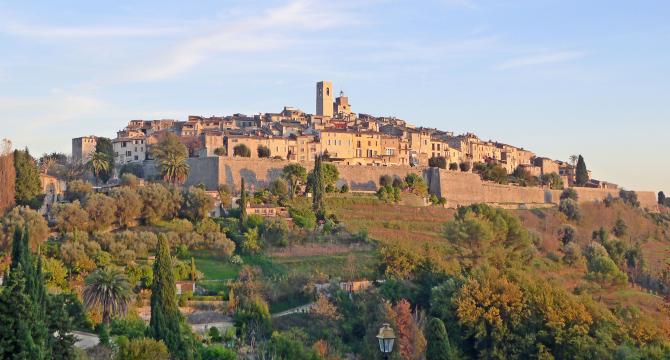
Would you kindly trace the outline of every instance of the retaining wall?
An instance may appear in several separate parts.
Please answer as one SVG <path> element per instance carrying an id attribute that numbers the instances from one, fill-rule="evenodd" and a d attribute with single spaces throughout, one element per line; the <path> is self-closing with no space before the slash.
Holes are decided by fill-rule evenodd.
<path id="1" fill-rule="evenodd" d="M 379 178 L 384 175 L 396 176 L 403 178 L 410 173 L 421 174 L 427 182 L 430 193 L 447 198 L 448 206 L 453 207 L 482 202 L 510 208 L 521 207 L 542 207 L 559 203 L 561 191 L 538 187 L 524 187 L 513 185 L 503 185 L 482 180 L 478 174 L 423 167 L 395 166 L 373 166 L 337 165 L 340 175 L 338 187 L 346 183 L 352 191 L 377 191 Z M 246 185 L 250 190 L 265 187 L 273 180 L 281 176 L 283 167 L 291 163 L 285 160 L 265 159 L 248 159 L 215 157 L 191 158 L 187 161 L 191 169 L 186 185 L 204 184 L 209 190 L 214 190 L 221 184 L 226 184 L 236 191 L 240 185 L 240 181 L 243 177 Z M 609 193 L 616 198 L 620 190 L 585 188 L 574 188 L 579 197 L 579 202 L 603 201 Z M 652 192 L 637 192 L 642 207 L 657 212 L 656 195 Z M 314 164 L 303 164 L 309 172 Z"/>

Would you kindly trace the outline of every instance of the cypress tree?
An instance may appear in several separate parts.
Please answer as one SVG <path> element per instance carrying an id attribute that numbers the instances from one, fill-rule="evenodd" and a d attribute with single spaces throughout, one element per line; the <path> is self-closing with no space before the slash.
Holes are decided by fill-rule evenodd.
<path id="1" fill-rule="evenodd" d="M 15 230 L 12 248 L 12 260 L 8 277 L 8 284 L 1 296 L 0 303 L 0 321 L 3 325 L 0 331 L 0 358 L 6 358 L 2 352 L 9 351 L 16 358 L 22 358 L 25 351 L 30 353 L 30 358 L 39 359 L 59 359 L 72 358 L 73 353 L 74 339 L 69 334 L 71 329 L 69 316 L 65 310 L 63 302 L 48 295 L 45 286 L 41 257 L 35 257 L 28 251 L 29 233 L 27 228 Z M 57 332 L 58 336 L 48 336 Z"/>
<path id="2" fill-rule="evenodd" d="M 588 182 L 589 180 L 587 168 L 584 159 L 581 154 L 579 155 L 576 167 L 576 177 L 575 181 L 578 186 L 585 186 Z"/>
<path id="3" fill-rule="evenodd" d="M 33 337 L 31 320 L 34 307 L 32 299 L 26 290 L 26 277 L 21 263 L 19 263 L 11 269 L 7 277 L 5 286 L 0 297 L 0 337 L 0 358 L 5 359 L 44 359 L 44 354 L 43 349 L 34 341 Z"/>
<path id="4" fill-rule="evenodd" d="M 195 263 L 194 257 L 191 257 L 190 270 L 190 276 L 192 281 L 195 281 L 196 279 L 197 271 Z"/>
<path id="5" fill-rule="evenodd" d="M 658 194 L 658 204 L 661 205 L 665 205 L 666 200 L 666 196 L 663 191 L 660 191 Z"/>
<path id="6" fill-rule="evenodd" d="M 14 153 L 15 181 L 15 199 L 17 204 L 29 206 L 34 209 L 41 207 L 41 201 L 40 196 L 42 191 L 38 168 L 35 161 L 26 149 L 25 151 L 15 150 Z"/>
<path id="7" fill-rule="evenodd" d="M 29 262 L 29 254 L 28 247 L 27 243 L 24 243 L 24 230 L 18 227 L 15 230 L 12 244 L 12 248 L 10 270 L 15 269 L 20 263 L 25 267 Z"/>
<path id="8" fill-rule="evenodd" d="M 315 163 L 313 173 L 312 191 L 313 199 L 313 210 L 318 220 L 324 220 L 326 214 L 324 198 L 325 188 L 323 169 L 322 162 L 322 155 L 317 155 L 315 158 Z"/>
<path id="9" fill-rule="evenodd" d="M 426 329 L 427 341 L 426 356 L 426 360 L 448 360 L 452 358 L 451 353 L 451 348 L 446 329 L 443 322 L 437 318 L 432 318 L 429 322 Z"/>
<path id="10" fill-rule="evenodd" d="M 247 195 L 245 189 L 245 187 L 244 178 L 241 178 L 241 187 L 240 208 L 240 226 L 243 230 L 246 223 L 247 217 L 247 212 L 246 208 L 247 200 Z"/>
<path id="11" fill-rule="evenodd" d="M 188 333 L 183 327 L 183 319 L 178 309 L 175 283 L 173 271 L 173 259 L 171 257 L 165 234 L 160 234 L 158 242 L 158 247 L 156 257 L 153 268 L 154 277 L 152 286 L 151 303 L 151 315 L 149 331 L 152 337 L 157 340 L 162 340 L 166 345 L 170 351 L 172 358 L 181 359 L 194 359 L 193 342 L 192 334 Z"/>
<path id="12" fill-rule="evenodd" d="M 59 360 L 73 359 L 76 358 L 74 347 L 75 339 L 72 333 L 72 320 L 65 308 L 67 300 L 63 294 L 49 296 L 48 301 L 48 333 L 54 335 L 47 338 L 47 343 L 50 354 L 50 359 Z"/>

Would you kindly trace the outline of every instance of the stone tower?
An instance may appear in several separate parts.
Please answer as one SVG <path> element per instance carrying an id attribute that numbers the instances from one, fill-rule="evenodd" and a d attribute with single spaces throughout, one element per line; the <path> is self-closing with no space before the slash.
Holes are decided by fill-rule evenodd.
<path id="1" fill-rule="evenodd" d="M 316 115 L 327 117 L 333 117 L 333 87 L 331 81 L 321 81 L 316 83 Z"/>

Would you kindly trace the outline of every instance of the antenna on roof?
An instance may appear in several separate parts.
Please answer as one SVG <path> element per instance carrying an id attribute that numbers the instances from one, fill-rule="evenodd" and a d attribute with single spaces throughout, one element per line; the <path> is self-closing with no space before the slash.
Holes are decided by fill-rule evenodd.
<path id="1" fill-rule="evenodd" d="M 340 97 L 343 97 L 344 95 L 344 93 L 341 89 L 340 93 Z"/>

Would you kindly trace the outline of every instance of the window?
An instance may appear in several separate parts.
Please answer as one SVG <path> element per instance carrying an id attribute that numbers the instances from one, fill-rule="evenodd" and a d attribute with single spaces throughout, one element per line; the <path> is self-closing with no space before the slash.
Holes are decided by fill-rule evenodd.
<path id="1" fill-rule="evenodd" d="M 138 160 L 138 156 L 136 156 L 138 155 L 134 156 L 134 160 Z"/>
<path id="2" fill-rule="evenodd" d="M 132 155 L 131 151 L 126 151 L 126 156 L 130 156 L 129 157 Z"/>

